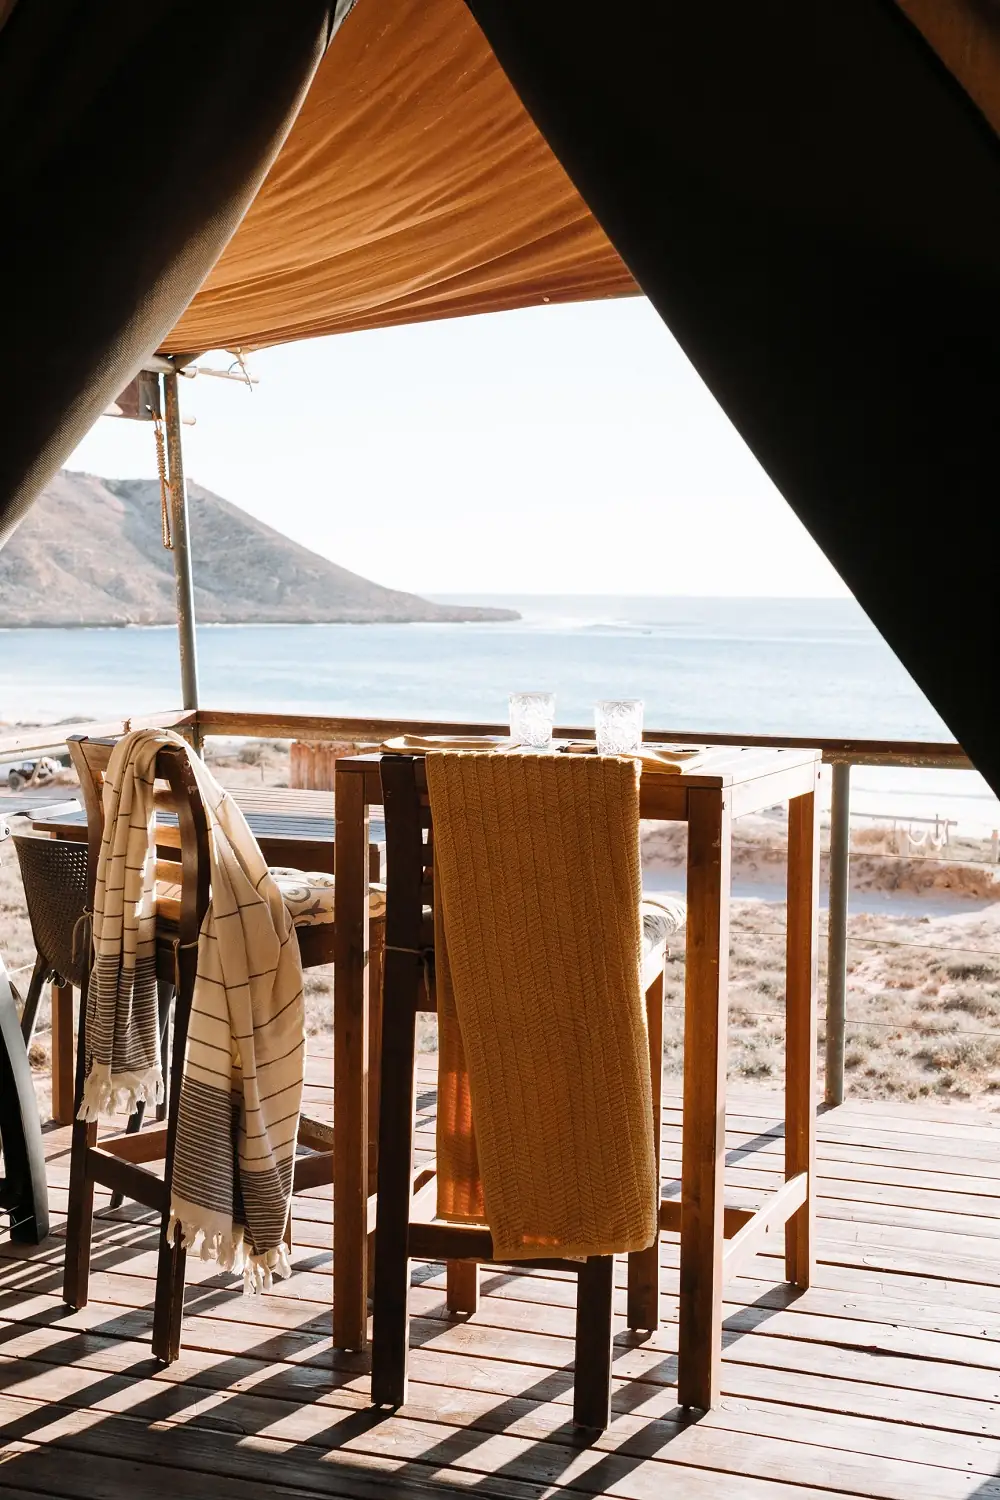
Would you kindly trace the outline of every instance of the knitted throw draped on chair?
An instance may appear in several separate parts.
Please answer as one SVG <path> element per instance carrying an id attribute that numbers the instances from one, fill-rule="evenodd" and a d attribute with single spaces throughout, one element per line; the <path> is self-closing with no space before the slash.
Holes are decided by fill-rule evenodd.
<path id="1" fill-rule="evenodd" d="M 608 1254 L 646 1248 L 657 1234 L 659 1189 L 654 1152 L 648 1033 L 640 980 L 641 950 L 638 765 L 632 760 L 536 755 L 432 753 L 425 758 L 434 837 L 436 992 L 439 1024 L 438 1215 L 445 1219 L 489 1222 L 497 1260 Z"/>
<path id="2" fill-rule="evenodd" d="M 104 786 L 104 834 L 98 868 L 94 918 L 94 965 L 87 1006 L 88 1069 L 80 1117 L 92 1120 L 111 1107 L 133 1108 L 136 1101 L 162 1098 L 156 1015 L 154 771 L 157 752 L 166 744 L 180 744 L 188 754 L 209 823 L 211 902 L 202 926 L 181 1087 L 171 1202 L 171 1231 L 179 1224 L 185 1243 L 228 1270 L 242 1271 L 248 1291 L 269 1285 L 272 1274 L 290 1274 L 284 1242 L 304 1074 L 305 1034 L 301 963 L 293 924 L 242 812 L 180 737 L 168 731 L 137 731 L 121 739 L 112 756 Z"/>

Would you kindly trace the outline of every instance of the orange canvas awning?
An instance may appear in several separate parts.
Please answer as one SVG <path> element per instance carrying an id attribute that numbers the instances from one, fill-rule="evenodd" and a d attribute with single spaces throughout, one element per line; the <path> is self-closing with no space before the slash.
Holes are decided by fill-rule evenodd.
<path id="1" fill-rule="evenodd" d="M 217 347 L 260 347 L 302 338 L 531 305 L 635 295 L 634 280 L 532 122 L 462 0 L 360 0 L 321 64 L 302 111 L 252 207 L 210 276 L 162 347 L 173 354 Z"/>

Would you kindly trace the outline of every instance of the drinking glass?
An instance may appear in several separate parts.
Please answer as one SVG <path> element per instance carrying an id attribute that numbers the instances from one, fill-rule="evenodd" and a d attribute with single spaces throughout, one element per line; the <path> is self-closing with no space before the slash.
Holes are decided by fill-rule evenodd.
<path id="1" fill-rule="evenodd" d="M 606 700 L 597 703 L 595 709 L 595 726 L 598 753 L 602 755 L 625 755 L 637 753 L 641 749 L 643 722 L 643 700 Z"/>
<path id="2" fill-rule="evenodd" d="M 528 692 L 509 694 L 510 728 L 511 738 L 514 744 L 533 749 L 547 749 L 551 746 L 555 712 L 555 694 L 543 692 Z"/>

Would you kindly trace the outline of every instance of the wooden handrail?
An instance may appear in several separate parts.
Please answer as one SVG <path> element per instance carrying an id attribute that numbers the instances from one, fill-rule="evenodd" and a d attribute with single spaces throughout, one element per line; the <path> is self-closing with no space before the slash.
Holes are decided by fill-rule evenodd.
<path id="1" fill-rule="evenodd" d="M 42 751 L 64 746 L 68 738 L 75 735 L 83 735 L 92 738 L 102 738 L 122 735 L 128 726 L 133 729 L 158 728 L 181 728 L 195 726 L 196 714 L 182 709 L 172 709 L 156 713 L 96 722 L 91 721 L 39 726 L 24 729 L 15 734 L 0 737 L 0 758 L 15 756 L 28 751 Z"/>
<path id="2" fill-rule="evenodd" d="M 411 720 L 379 717 L 315 716 L 241 712 L 200 709 L 195 717 L 203 735 L 342 740 L 378 743 L 399 734 L 505 735 L 508 731 L 508 724 L 442 720 Z M 825 762 L 861 765 L 893 765 L 969 769 L 973 766 L 960 745 L 950 742 L 838 739 L 821 736 L 768 736 L 651 728 L 643 734 L 646 741 L 773 748 L 819 748 Z M 592 738 L 593 726 L 557 726 L 555 732 L 558 738 Z"/>
<path id="3" fill-rule="evenodd" d="M 263 712 L 176 709 L 108 721 L 39 726 L 0 738 L 0 758 L 58 747 L 71 735 L 84 734 L 94 738 L 123 734 L 125 727 L 199 729 L 203 735 L 266 738 L 323 739 L 378 743 L 400 734 L 504 735 L 509 731 L 507 723 L 355 716 L 316 716 Z M 651 728 L 644 733 L 645 741 L 769 748 L 819 748 L 826 763 L 971 769 L 972 764 L 960 745 L 950 742 L 839 739 L 822 736 L 773 736 Z M 591 738 L 593 726 L 556 726 L 558 738 Z"/>

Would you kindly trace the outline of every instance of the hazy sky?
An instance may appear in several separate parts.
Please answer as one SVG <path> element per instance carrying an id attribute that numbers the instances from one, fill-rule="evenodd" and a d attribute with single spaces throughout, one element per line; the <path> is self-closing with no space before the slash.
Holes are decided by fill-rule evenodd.
<path id="1" fill-rule="evenodd" d="M 756 462 L 646 300 L 633 299 L 490 315 L 311 341 L 259 353 L 249 363 L 261 382 L 254 390 L 205 377 L 181 384 L 182 399 L 197 425 L 184 431 L 187 474 L 319 552 L 384 584 L 424 592 L 494 592 L 832 596 L 848 592 Z M 156 474 L 152 433 L 146 424 L 102 418 L 68 464 L 115 478 Z M 215 354 L 202 362 L 227 365 L 230 357 Z"/>

